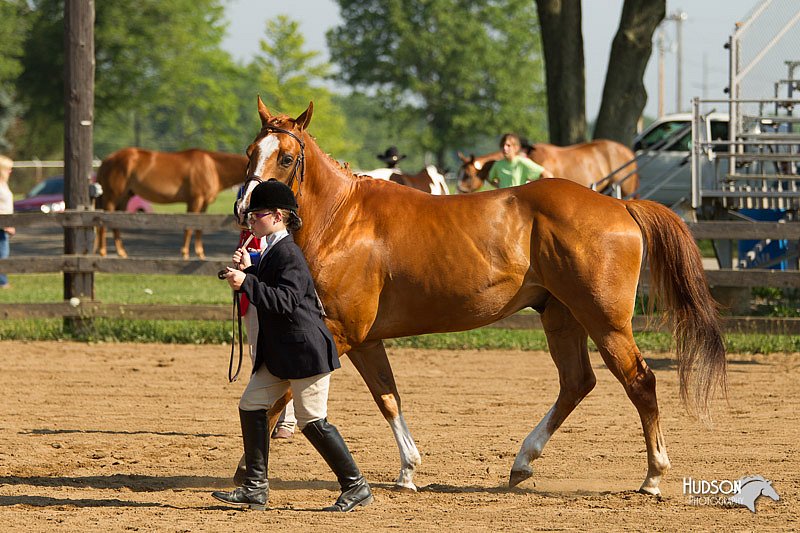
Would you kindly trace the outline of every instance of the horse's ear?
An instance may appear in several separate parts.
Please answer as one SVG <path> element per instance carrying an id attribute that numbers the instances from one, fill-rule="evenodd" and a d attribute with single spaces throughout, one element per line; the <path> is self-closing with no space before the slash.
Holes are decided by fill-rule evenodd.
<path id="1" fill-rule="evenodd" d="M 307 109 L 300 115 L 295 119 L 295 124 L 299 127 L 301 131 L 307 128 L 311 120 L 313 113 L 313 101 L 310 101 Z"/>
<path id="2" fill-rule="evenodd" d="M 469 160 L 462 152 L 458 151 L 457 154 L 458 157 L 462 162 L 467 163 Z"/>
<path id="3" fill-rule="evenodd" d="M 262 126 L 266 125 L 272 117 L 269 111 L 261 99 L 259 94 L 258 97 L 258 112 L 262 122 Z"/>

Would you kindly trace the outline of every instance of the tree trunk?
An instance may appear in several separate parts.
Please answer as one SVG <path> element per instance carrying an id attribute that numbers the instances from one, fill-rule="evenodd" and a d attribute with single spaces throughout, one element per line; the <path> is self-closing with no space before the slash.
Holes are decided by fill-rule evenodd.
<path id="1" fill-rule="evenodd" d="M 585 89 L 585 74 L 581 20 L 581 0 L 537 0 L 537 8 L 541 28 L 545 65 L 549 132 L 550 142 L 557 145 L 565 145 L 583 142 L 586 138 Z"/>
<path id="2" fill-rule="evenodd" d="M 630 146 L 636 131 L 636 125 L 646 104 L 647 96 L 643 81 L 644 73 L 652 51 L 652 40 L 654 32 L 664 18 L 666 11 L 666 0 L 625 0 L 618 30 L 613 41 L 600 110 L 594 133 L 594 138 L 603 138 L 617 141 Z"/>

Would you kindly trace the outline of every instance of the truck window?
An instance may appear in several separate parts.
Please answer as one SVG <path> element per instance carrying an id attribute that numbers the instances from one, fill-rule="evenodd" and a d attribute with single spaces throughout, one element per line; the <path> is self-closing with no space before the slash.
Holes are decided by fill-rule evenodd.
<path id="1" fill-rule="evenodd" d="M 690 124 L 687 122 L 672 121 L 661 124 L 648 133 L 637 143 L 636 150 L 648 149 L 665 139 L 670 138 L 683 128 Z M 669 150 L 672 151 L 688 151 L 691 140 L 691 129 L 689 132 L 681 137 L 680 141 L 673 145 Z"/>
<path id="2" fill-rule="evenodd" d="M 716 121 L 711 121 L 710 127 L 711 137 L 711 141 L 724 140 L 728 140 L 729 134 L 728 122 Z"/>

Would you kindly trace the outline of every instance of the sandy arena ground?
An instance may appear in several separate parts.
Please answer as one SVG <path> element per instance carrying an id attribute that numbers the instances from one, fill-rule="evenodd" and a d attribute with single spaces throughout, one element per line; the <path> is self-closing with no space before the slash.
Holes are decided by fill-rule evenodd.
<path id="1" fill-rule="evenodd" d="M 348 531 L 721 530 L 784 531 L 800 529 L 799 403 L 800 355 L 730 356 L 730 408 L 718 402 L 714 430 L 705 429 L 680 407 L 675 366 L 667 354 L 647 357 L 657 376 L 663 428 L 673 468 L 661 484 L 663 499 L 636 494 L 646 472 L 645 448 L 636 411 L 596 354 L 591 355 L 599 383 L 548 444 L 543 457 L 534 463 L 535 477 L 513 490 L 506 488 L 509 470 L 523 438 L 547 411 L 557 395 L 557 374 L 548 354 L 542 352 L 390 350 L 408 422 L 424 459 L 417 475 L 418 494 L 392 490 L 399 466 L 395 440 L 349 360 L 333 377 L 329 411 L 375 490 L 375 504 L 345 516 L 316 512 L 338 496 L 337 484 L 327 467 L 299 433 L 292 441 L 273 443 L 270 460 L 271 492 L 268 512 L 243 511 L 223 506 L 209 496 L 212 490 L 232 487 L 229 480 L 242 450 L 236 404 L 244 383 L 227 384 L 228 348 L 221 346 L 0 342 L 3 393 L 0 408 L 0 531 L 22 531 Z M 738 479 L 745 474 L 761 474 L 772 481 L 782 500 L 758 499 L 756 515 L 743 507 L 692 506 L 682 492 L 682 479 Z"/>

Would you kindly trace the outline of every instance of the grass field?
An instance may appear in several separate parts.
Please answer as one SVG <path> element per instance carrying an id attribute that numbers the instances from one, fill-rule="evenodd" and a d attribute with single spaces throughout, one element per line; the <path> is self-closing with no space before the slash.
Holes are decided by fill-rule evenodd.
<path id="1" fill-rule="evenodd" d="M 106 319 L 94 319 L 94 332 L 77 336 L 64 331 L 62 319 L 30 319 L 26 320 L 5 320 L 0 323 L 0 339 L 31 340 L 47 340 L 70 339 L 95 341 L 194 343 L 213 344 L 231 342 L 232 324 L 228 321 L 161 321 Z M 97 274 L 95 278 L 96 299 L 105 303 L 197 305 L 229 304 L 231 296 L 228 286 L 213 277 L 162 275 Z M 482 328 L 465 332 L 436 334 L 387 340 L 389 346 L 441 349 L 518 349 L 541 350 L 548 348 L 543 331 Z M 63 297 L 63 283 L 61 274 L 21 274 L 12 276 L 13 290 L 0 291 L 0 308 L 6 303 L 44 303 L 61 301 Z M 745 335 L 733 334 L 727 336 L 729 351 L 745 353 L 800 352 L 800 336 L 760 335 Z M 637 333 L 636 340 L 643 351 L 670 351 L 674 347 L 671 335 L 656 333 Z"/>

